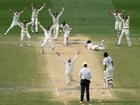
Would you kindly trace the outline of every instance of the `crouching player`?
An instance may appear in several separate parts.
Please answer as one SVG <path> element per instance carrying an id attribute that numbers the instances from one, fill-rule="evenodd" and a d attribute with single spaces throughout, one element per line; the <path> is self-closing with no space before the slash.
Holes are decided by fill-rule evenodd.
<path id="1" fill-rule="evenodd" d="M 84 47 L 86 47 L 90 50 L 101 51 L 105 50 L 104 40 L 100 41 L 99 43 L 91 42 L 91 40 L 88 40 L 86 46 Z"/>
<path id="2" fill-rule="evenodd" d="M 61 29 L 64 35 L 63 45 L 64 43 L 64 45 L 68 45 L 68 43 L 69 35 L 71 31 L 71 28 L 64 20 L 60 26 L 60 31 Z"/>
<path id="3" fill-rule="evenodd" d="M 104 71 L 105 81 L 105 85 L 106 83 L 109 88 L 110 88 L 114 87 L 113 82 L 113 75 L 114 67 L 112 58 L 109 56 L 107 52 L 105 52 L 104 55 L 103 63 L 104 67 Z"/>

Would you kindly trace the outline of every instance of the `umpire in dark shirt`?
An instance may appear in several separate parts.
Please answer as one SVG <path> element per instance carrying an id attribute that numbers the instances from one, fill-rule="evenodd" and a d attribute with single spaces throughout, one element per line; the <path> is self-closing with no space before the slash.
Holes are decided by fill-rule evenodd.
<path id="1" fill-rule="evenodd" d="M 80 81 L 81 89 L 81 96 L 80 103 L 83 103 L 84 95 L 85 90 L 86 90 L 86 94 L 87 102 L 91 101 L 90 100 L 90 96 L 89 89 L 91 74 L 89 67 L 88 69 L 88 65 L 85 61 L 85 63 L 83 63 L 83 67 L 80 71 L 80 75 L 81 83 Z"/>

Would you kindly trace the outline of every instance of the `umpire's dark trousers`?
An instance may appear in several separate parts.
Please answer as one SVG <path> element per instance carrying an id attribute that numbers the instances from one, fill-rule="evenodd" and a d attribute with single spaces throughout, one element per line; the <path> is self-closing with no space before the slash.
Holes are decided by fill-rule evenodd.
<path id="1" fill-rule="evenodd" d="M 81 84 L 80 82 L 81 88 L 81 97 L 80 101 L 83 101 L 84 97 L 84 93 L 86 89 L 86 95 L 87 101 L 90 101 L 90 97 L 89 88 L 90 80 L 85 79 L 81 79 Z"/>

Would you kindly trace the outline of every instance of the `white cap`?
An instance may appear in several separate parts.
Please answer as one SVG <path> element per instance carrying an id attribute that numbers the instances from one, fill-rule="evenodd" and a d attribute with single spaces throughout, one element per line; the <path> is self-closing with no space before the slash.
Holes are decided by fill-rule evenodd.
<path id="1" fill-rule="evenodd" d="M 85 64 L 88 65 L 87 62 L 85 62 L 81 65 L 84 66 Z"/>

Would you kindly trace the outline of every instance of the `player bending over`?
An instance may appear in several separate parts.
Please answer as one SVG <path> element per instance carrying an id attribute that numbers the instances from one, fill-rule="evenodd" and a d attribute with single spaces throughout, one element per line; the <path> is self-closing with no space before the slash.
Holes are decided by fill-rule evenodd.
<path id="1" fill-rule="evenodd" d="M 113 82 L 113 75 L 114 67 L 112 58 L 109 56 L 107 52 L 105 52 L 104 55 L 103 63 L 104 67 L 104 71 L 105 85 L 106 83 L 109 88 L 114 87 Z"/>
<path id="2" fill-rule="evenodd" d="M 64 43 L 64 45 L 68 45 L 68 43 L 69 35 L 71 31 L 71 28 L 64 20 L 60 26 L 60 31 L 61 29 L 64 35 L 63 45 Z"/>
<path id="3" fill-rule="evenodd" d="M 28 31 L 28 26 L 32 24 L 32 22 L 27 23 L 27 21 L 25 19 L 22 24 L 22 22 L 19 22 L 19 26 L 21 27 L 21 36 L 20 43 L 22 47 L 24 42 L 27 38 L 28 44 L 26 45 L 31 46 L 31 37 Z"/>
<path id="4" fill-rule="evenodd" d="M 11 11 L 13 15 L 13 20 L 10 26 L 5 33 L 6 36 L 8 33 L 13 27 L 18 26 L 19 26 L 19 20 L 20 16 L 24 11 L 25 9 L 19 12 L 18 10 L 14 12 L 12 11 L 14 10 L 10 9 L 10 13 Z"/>
<path id="5" fill-rule="evenodd" d="M 124 18 L 121 18 L 122 22 L 123 22 L 123 26 L 121 34 L 118 41 L 118 45 L 120 46 L 121 42 L 123 36 L 125 35 L 128 43 L 128 46 L 131 47 L 131 42 L 129 32 L 129 28 L 130 16 L 124 16 Z"/>
<path id="6" fill-rule="evenodd" d="M 38 33 L 38 15 L 40 11 L 44 8 L 46 4 L 45 4 L 39 9 L 36 8 L 32 5 L 34 4 L 31 4 L 32 10 L 32 15 L 31 20 L 32 22 L 31 31 L 34 32 Z"/>
<path id="7" fill-rule="evenodd" d="M 59 19 L 63 12 L 64 12 L 64 8 L 62 8 L 61 12 L 59 14 L 56 12 L 53 14 L 51 11 L 51 9 L 48 9 L 49 13 L 52 18 L 53 22 L 53 27 L 54 35 L 54 39 L 57 40 L 59 32 Z"/>
<path id="8" fill-rule="evenodd" d="M 41 52 L 42 54 L 45 53 L 45 48 L 46 44 L 50 44 L 48 45 L 52 48 L 53 52 L 55 50 L 54 47 L 52 33 L 52 29 L 54 28 L 50 27 L 52 28 L 47 27 L 45 28 L 39 23 L 38 23 L 40 27 L 44 32 L 45 37 L 43 43 L 41 45 Z"/>
<path id="9" fill-rule="evenodd" d="M 97 43 L 91 42 L 91 40 L 88 40 L 86 46 L 89 50 L 101 51 L 105 50 L 104 40 L 100 41 L 97 45 Z"/>
<path id="10" fill-rule="evenodd" d="M 122 29 L 122 22 L 120 18 L 121 18 L 121 16 L 124 12 L 125 11 L 119 12 L 117 9 L 115 12 L 111 12 L 110 10 L 109 14 L 113 15 L 115 18 L 115 30 L 117 34 L 118 38 L 120 36 Z"/>
<path id="11" fill-rule="evenodd" d="M 68 60 L 66 60 L 60 55 L 61 54 L 57 52 L 57 54 L 64 63 L 65 65 L 65 75 L 66 83 L 69 84 L 72 80 L 72 75 L 74 64 L 76 59 L 80 53 L 80 51 L 78 52 L 77 53 L 72 60 L 70 57 Z"/>

